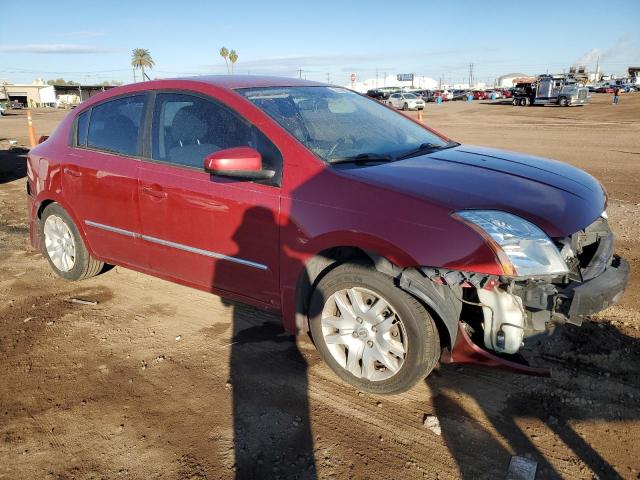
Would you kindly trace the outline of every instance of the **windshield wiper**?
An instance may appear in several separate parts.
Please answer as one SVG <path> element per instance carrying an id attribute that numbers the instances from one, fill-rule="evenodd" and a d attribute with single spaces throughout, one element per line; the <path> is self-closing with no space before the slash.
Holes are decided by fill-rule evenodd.
<path id="1" fill-rule="evenodd" d="M 379 154 L 373 153 L 362 153 L 357 155 L 351 156 L 339 157 L 335 157 L 326 161 L 330 164 L 353 163 L 359 163 L 382 162 L 389 162 L 395 159 L 390 155 Z"/>
<path id="2" fill-rule="evenodd" d="M 438 150 L 450 148 L 460 145 L 459 143 L 455 142 L 450 142 L 444 145 L 438 145 L 430 143 L 424 143 L 420 145 L 416 148 L 405 153 L 397 157 L 398 160 L 402 160 L 408 158 Z"/>

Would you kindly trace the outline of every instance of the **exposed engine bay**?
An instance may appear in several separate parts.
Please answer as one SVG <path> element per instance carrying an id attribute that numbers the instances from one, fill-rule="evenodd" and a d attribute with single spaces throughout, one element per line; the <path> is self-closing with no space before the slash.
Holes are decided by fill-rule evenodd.
<path id="1" fill-rule="evenodd" d="M 474 343 L 488 350 L 502 354 L 516 354 L 521 347 L 525 338 L 545 332 L 555 324 L 568 323 L 580 325 L 584 317 L 593 314 L 614 304 L 620 299 L 628 280 L 629 264 L 613 253 L 613 238 L 606 217 L 601 217 L 586 228 L 568 237 L 553 240 L 569 268 L 569 273 L 560 276 L 532 277 L 527 278 L 495 276 L 433 268 L 421 268 L 420 272 L 434 284 L 428 293 L 420 284 L 416 275 L 403 274 L 400 282 L 401 286 L 422 298 L 429 296 L 434 299 L 434 288 L 443 300 L 439 306 L 449 318 L 455 315 Z M 452 338 L 456 335 L 449 326 L 449 332 Z"/>

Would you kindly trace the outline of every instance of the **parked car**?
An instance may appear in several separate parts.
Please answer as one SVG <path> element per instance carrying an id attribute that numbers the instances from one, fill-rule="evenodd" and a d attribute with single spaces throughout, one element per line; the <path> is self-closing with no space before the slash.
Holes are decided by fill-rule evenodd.
<path id="1" fill-rule="evenodd" d="M 0 116 L 3 116 L 5 111 L 4 107 L 1 103 L 0 105 Z"/>
<path id="2" fill-rule="evenodd" d="M 456 101 L 461 100 L 466 101 L 467 99 L 468 91 L 464 90 L 454 90 L 450 93 L 452 93 L 452 99 L 450 100 Z"/>
<path id="3" fill-rule="evenodd" d="M 495 89 L 488 89 L 490 90 L 485 90 L 485 94 L 487 99 L 492 99 L 492 96 L 495 96 L 495 99 L 499 99 L 504 97 L 503 96 L 501 90 Z"/>
<path id="4" fill-rule="evenodd" d="M 404 110 L 422 110 L 425 104 L 424 100 L 415 95 L 411 93 L 395 93 L 389 96 L 387 103 L 392 107 Z"/>
<path id="5" fill-rule="evenodd" d="M 441 96 L 443 101 L 453 100 L 453 93 L 448 90 L 444 89 L 442 90 L 436 90 L 434 93 L 435 96 Z"/>
<path id="6" fill-rule="evenodd" d="M 486 94 L 487 93 L 481 90 L 473 90 L 473 99 L 476 100 L 482 100 L 487 98 Z"/>
<path id="7" fill-rule="evenodd" d="M 609 86 L 601 86 L 603 87 L 599 87 L 594 91 L 597 93 L 614 93 L 614 88 Z"/>
<path id="8" fill-rule="evenodd" d="M 421 90 L 413 93 L 420 98 L 426 103 L 435 101 L 435 92 L 431 90 Z"/>
<path id="9" fill-rule="evenodd" d="M 499 91 L 501 91 L 502 95 L 505 99 L 508 98 L 512 98 L 513 95 L 511 90 L 509 89 L 503 89 Z"/>
<path id="10" fill-rule="evenodd" d="M 380 100 L 387 98 L 385 95 L 385 92 L 379 89 L 371 89 L 366 92 L 366 95 L 372 98 Z"/>
<path id="11" fill-rule="evenodd" d="M 382 95 L 379 99 L 382 100 L 387 100 L 391 94 L 401 92 L 401 89 L 398 87 L 381 87 L 377 89 Z"/>
<path id="12" fill-rule="evenodd" d="M 567 164 L 494 149 L 461 145 L 413 120 L 350 90 L 297 79 L 254 76 L 221 76 L 134 83 L 96 94 L 72 110 L 48 139 L 28 152 L 27 187 L 30 244 L 41 250 L 54 272 L 67 280 L 81 280 L 101 273 L 107 264 L 117 264 L 282 314 L 284 326 L 291 332 L 310 332 L 320 355 L 341 379 L 364 391 L 389 394 L 404 391 L 429 374 L 446 348 L 449 363 L 461 359 L 494 365 L 504 361 L 499 354 L 516 354 L 527 335 L 539 334 L 555 322 L 580 324 L 581 319 L 618 301 L 627 282 L 629 265 L 613 253 L 613 236 L 606 220 L 606 193 L 594 177 Z M 521 368 L 510 355 L 509 368 Z"/>
<path id="13" fill-rule="evenodd" d="M 21 102 L 17 100 L 14 100 L 8 103 L 9 108 L 13 110 L 20 110 L 24 108 L 24 106 Z"/>

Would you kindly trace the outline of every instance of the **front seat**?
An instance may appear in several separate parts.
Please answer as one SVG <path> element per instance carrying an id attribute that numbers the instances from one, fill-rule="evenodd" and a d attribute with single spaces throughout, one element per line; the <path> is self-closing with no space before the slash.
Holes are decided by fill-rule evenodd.
<path id="1" fill-rule="evenodd" d="M 209 154 L 220 149 L 216 144 L 209 143 L 209 128 L 207 123 L 201 116 L 201 112 L 194 106 L 187 106 L 179 110 L 175 115 L 172 122 L 171 133 L 175 145 L 169 149 L 168 160 L 178 164 L 202 168 L 205 157 Z"/>

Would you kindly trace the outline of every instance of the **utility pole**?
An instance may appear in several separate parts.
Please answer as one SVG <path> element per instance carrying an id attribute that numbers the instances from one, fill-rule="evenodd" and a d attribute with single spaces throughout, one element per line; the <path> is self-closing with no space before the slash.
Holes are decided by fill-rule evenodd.
<path id="1" fill-rule="evenodd" d="M 135 83 L 137 82 L 136 75 L 136 70 L 134 66 L 132 69 L 133 73 L 134 84 Z"/>
<path id="2" fill-rule="evenodd" d="M 473 83 L 473 75 L 474 65 L 475 64 L 471 63 L 469 65 L 469 87 L 471 90 Z"/>
<path id="3" fill-rule="evenodd" d="M 330 78 L 330 74 L 331 73 L 327 72 L 327 84 L 330 84 L 331 82 Z"/>
<path id="4" fill-rule="evenodd" d="M 376 70 L 376 76 L 375 87 L 378 88 L 378 79 L 379 73 L 377 67 Z"/>
<path id="5" fill-rule="evenodd" d="M 386 86 L 386 84 L 387 72 L 383 72 L 384 77 L 383 78 L 383 86 L 387 87 Z"/>
<path id="6" fill-rule="evenodd" d="M 303 79 L 302 78 L 303 69 L 299 68 L 297 71 L 299 76 L 299 79 Z"/>

